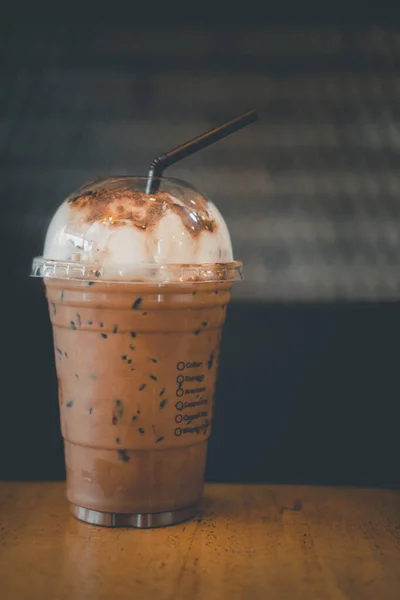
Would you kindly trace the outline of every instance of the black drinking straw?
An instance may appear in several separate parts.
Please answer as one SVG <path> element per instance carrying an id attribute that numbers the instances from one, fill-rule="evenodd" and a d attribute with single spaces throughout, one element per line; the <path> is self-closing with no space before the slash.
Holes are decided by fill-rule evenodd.
<path id="1" fill-rule="evenodd" d="M 171 165 L 226 137 L 244 127 L 254 122 L 259 118 L 255 110 L 250 110 L 189 141 L 155 158 L 151 163 L 146 188 L 146 194 L 154 193 L 158 191 L 160 183 L 159 179 L 162 175 L 165 169 Z"/>

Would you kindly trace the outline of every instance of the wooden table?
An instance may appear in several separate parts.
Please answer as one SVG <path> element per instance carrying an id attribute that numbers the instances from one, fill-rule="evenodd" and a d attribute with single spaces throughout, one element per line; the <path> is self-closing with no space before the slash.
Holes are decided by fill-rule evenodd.
<path id="1" fill-rule="evenodd" d="M 192 522 L 164 529 L 150 530 L 105 529 L 78 522 L 70 516 L 64 495 L 66 487 L 61 483 L 0 483 L 0 596 L 1 600 L 50 599 L 198 599 L 289 599 L 359 599 L 388 600 L 400 598 L 400 491 L 300 486 L 266 485 L 206 485 L 204 515 Z"/>

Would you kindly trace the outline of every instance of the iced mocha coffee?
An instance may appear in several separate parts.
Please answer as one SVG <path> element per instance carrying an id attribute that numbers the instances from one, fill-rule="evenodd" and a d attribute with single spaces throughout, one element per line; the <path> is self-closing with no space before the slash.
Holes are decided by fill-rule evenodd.
<path id="1" fill-rule="evenodd" d="M 68 497 L 75 515 L 84 520 L 101 524 L 137 524 L 138 515 L 150 515 L 149 524 L 176 522 L 194 514 L 201 498 L 208 438 L 211 432 L 213 403 L 221 334 L 233 279 L 240 278 L 240 264 L 233 261 L 231 243 L 226 225 L 216 206 L 190 186 L 174 180 L 164 179 L 160 190 L 153 194 L 144 194 L 142 178 L 117 178 L 89 184 L 71 196 L 60 206 L 49 227 L 43 257 L 34 262 L 35 274 L 44 278 L 53 328 L 62 434 L 64 438 Z"/>

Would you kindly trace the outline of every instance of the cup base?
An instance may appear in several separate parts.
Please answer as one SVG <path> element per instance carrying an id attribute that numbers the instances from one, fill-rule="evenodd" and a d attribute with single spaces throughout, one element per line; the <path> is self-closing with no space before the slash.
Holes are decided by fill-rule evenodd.
<path id="1" fill-rule="evenodd" d="M 73 516 L 79 520 L 93 525 L 116 528 L 119 527 L 128 527 L 144 529 L 162 527 L 177 524 L 195 517 L 199 511 L 199 506 L 197 505 L 183 508 L 178 510 L 154 513 L 139 513 L 135 514 L 123 513 L 114 513 L 97 511 L 73 504 L 71 504 L 70 509 Z"/>

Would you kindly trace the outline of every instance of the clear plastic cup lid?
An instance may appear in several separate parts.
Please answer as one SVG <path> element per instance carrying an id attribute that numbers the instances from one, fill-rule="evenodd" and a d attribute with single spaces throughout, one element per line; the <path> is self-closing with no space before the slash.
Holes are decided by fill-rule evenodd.
<path id="1" fill-rule="evenodd" d="M 33 260 L 31 275 L 35 277 L 89 281 L 120 282 L 155 282 L 159 283 L 191 281 L 234 281 L 242 278 L 241 263 L 233 260 L 231 241 L 226 223 L 215 205 L 189 184 L 176 179 L 164 178 L 159 180 L 159 190 L 153 194 L 145 194 L 147 177 L 116 177 L 96 181 L 83 186 L 64 201 L 53 216 L 47 232 L 43 255 Z"/>

